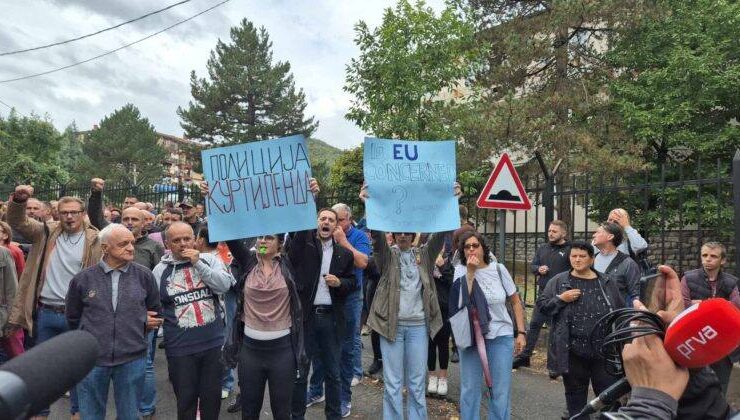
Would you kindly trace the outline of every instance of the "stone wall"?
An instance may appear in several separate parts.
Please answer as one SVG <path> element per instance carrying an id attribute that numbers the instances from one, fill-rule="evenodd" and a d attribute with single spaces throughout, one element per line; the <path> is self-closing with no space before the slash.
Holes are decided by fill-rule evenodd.
<path id="1" fill-rule="evenodd" d="M 719 239 L 716 232 L 710 230 L 704 231 L 686 230 L 684 231 L 666 231 L 665 235 L 655 235 L 649 239 L 650 249 L 649 258 L 654 264 L 663 263 L 673 266 L 680 273 L 700 266 L 700 248 L 703 243 L 713 240 L 723 243 L 728 249 L 726 269 L 734 273 L 735 269 L 734 259 L 735 249 L 731 234 Z M 516 261 L 518 268 L 522 265 L 531 263 L 535 252 L 538 247 L 546 242 L 545 233 L 518 233 L 506 235 L 506 253 L 505 257 L 507 265 L 511 264 L 512 260 Z M 497 255 L 501 254 L 497 250 L 498 237 L 492 234 L 487 234 L 486 238 L 488 243 Z M 582 240 L 585 236 L 580 232 L 576 236 L 577 240 Z M 590 234 L 586 237 L 591 238 Z"/>

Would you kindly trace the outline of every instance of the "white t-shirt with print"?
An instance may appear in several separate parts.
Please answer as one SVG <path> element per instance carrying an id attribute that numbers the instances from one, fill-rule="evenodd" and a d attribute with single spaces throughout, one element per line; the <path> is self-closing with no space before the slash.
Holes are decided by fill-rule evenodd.
<path id="1" fill-rule="evenodd" d="M 485 337 L 487 339 L 493 339 L 499 336 L 509 336 L 513 335 L 513 324 L 505 305 L 506 297 L 512 295 L 517 291 L 516 286 L 508 271 L 504 266 L 500 266 L 500 271 L 503 279 L 499 279 L 496 261 L 484 268 L 476 270 L 475 277 L 486 298 L 491 319 L 489 326 L 489 330 Z"/>

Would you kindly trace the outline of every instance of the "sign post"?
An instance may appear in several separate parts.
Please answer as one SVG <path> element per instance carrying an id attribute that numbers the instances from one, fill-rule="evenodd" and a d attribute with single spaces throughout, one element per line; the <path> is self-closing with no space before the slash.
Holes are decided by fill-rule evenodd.
<path id="1" fill-rule="evenodd" d="M 477 206 L 480 208 L 501 210 L 497 213 L 498 223 L 499 243 L 498 256 L 501 261 L 505 260 L 506 210 L 530 210 L 532 206 L 520 178 L 513 165 L 507 153 L 504 153 L 492 172 L 482 191 L 477 201 Z"/>

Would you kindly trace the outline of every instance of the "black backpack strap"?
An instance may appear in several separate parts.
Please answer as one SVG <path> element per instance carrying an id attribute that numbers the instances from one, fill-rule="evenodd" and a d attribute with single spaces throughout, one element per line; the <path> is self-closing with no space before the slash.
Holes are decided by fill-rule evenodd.
<path id="1" fill-rule="evenodd" d="M 605 274 L 610 272 L 611 270 L 615 268 L 620 264 L 626 259 L 630 257 L 628 255 L 618 251 L 617 254 L 611 262 L 607 267 L 604 272 Z"/>
<path id="2" fill-rule="evenodd" d="M 32 321 L 35 323 L 37 316 L 38 301 L 40 292 L 40 287 L 39 287 L 44 268 L 47 248 L 50 237 L 50 231 L 47 223 L 43 221 L 44 237 L 44 242 L 38 269 L 36 277 L 36 281 L 34 293 L 34 306 L 32 310 Z M 33 336 L 36 337 L 37 331 L 35 328 L 33 331 Z"/>

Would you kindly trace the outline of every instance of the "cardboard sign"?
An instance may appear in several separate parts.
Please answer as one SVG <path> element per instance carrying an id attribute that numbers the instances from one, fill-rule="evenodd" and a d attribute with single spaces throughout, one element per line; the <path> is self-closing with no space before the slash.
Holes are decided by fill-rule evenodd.
<path id="1" fill-rule="evenodd" d="M 458 201 L 454 194 L 454 184 L 456 177 L 455 141 L 412 141 L 366 138 L 364 144 L 364 175 L 370 197 L 366 203 L 366 212 L 367 222 L 370 229 L 391 232 L 437 232 L 453 230 L 460 227 Z"/>
<path id="2" fill-rule="evenodd" d="M 210 187 L 210 193 L 206 200 L 210 241 L 215 242 L 271 234 L 304 230 L 317 228 L 316 205 L 312 194 L 309 189 L 311 170 L 305 138 L 301 135 L 204 150 L 202 156 L 204 175 Z"/>

